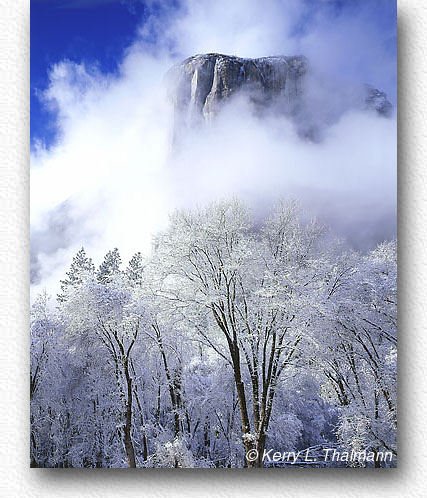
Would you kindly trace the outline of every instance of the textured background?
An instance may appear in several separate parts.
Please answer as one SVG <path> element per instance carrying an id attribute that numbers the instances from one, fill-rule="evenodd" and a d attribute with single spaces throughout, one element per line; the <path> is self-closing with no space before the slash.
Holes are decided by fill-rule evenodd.
<path id="1" fill-rule="evenodd" d="M 426 162 L 427 136 L 427 3 L 423 0 L 402 0 L 398 1 L 399 71 L 399 317 L 399 468 L 395 470 L 307 470 L 299 469 L 283 471 L 273 469 L 248 472 L 244 470 L 125 470 L 29 469 L 29 407 L 28 384 L 29 362 L 28 306 L 29 268 L 29 31 L 30 17 L 29 0 L 0 0 L 0 328 L 0 384 L 1 404 L 0 421 L 1 497 L 99 497 L 152 496 L 156 498 L 169 497 L 230 497 L 287 496 L 350 497 L 369 496 L 394 498 L 427 496 L 427 333 L 427 166 Z"/>

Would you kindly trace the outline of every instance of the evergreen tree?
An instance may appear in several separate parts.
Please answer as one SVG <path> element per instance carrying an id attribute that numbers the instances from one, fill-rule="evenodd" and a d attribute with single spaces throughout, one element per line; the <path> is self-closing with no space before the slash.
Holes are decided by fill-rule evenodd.
<path id="1" fill-rule="evenodd" d="M 135 285 L 142 285 L 142 276 L 144 268 L 143 258 L 141 252 L 137 252 L 131 259 L 126 270 L 126 275 L 130 282 Z"/>
<path id="2" fill-rule="evenodd" d="M 120 272 L 121 258 L 117 248 L 114 248 L 111 252 L 111 250 L 105 255 L 104 260 L 100 266 L 97 273 L 97 278 L 99 282 L 105 284 L 111 282 L 113 275 Z"/>
<path id="3" fill-rule="evenodd" d="M 77 253 L 74 257 L 72 263 L 68 272 L 66 272 L 67 278 L 61 281 L 61 293 L 57 297 L 59 302 L 63 302 L 66 300 L 67 292 L 70 286 L 75 286 L 81 283 L 85 273 L 92 273 L 95 271 L 95 267 L 93 263 L 91 258 L 87 257 L 84 247 L 82 247 Z"/>

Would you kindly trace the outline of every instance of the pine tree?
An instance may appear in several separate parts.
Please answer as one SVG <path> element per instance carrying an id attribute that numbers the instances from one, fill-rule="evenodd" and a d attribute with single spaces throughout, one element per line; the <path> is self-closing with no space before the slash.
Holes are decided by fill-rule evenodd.
<path id="1" fill-rule="evenodd" d="M 131 259 L 126 270 L 126 275 L 130 282 L 135 285 L 142 285 L 142 278 L 144 268 L 143 259 L 141 252 L 137 252 Z"/>
<path id="2" fill-rule="evenodd" d="M 100 266 L 97 273 L 97 278 L 100 283 L 105 284 L 111 282 L 114 274 L 120 273 L 121 258 L 117 248 L 114 248 L 111 252 L 111 250 L 105 255 L 104 260 Z"/>
<path id="3" fill-rule="evenodd" d="M 82 247 L 77 253 L 74 257 L 72 263 L 68 272 L 66 272 L 67 278 L 61 281 L 61 293 L 57 297 L 59 302 L 63 302 L 66 300 L 67 292 L 70 286 L 75 286 L 82 283 L 83 277 L 85 273 L 92 273 L 95 271 L 95 267 L 93 263 L 91 258 L 87 257 L 84 247 Z"/>

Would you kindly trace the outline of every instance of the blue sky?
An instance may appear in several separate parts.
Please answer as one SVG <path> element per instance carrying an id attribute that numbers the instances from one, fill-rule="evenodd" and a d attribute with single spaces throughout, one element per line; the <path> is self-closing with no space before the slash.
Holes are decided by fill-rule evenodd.
<path id="1" fill-rule="evenodd" d="M 144 17 L 145 8 L 143 3 L 138 1 L 125 3 L 117 0 L 31 0 L 31 142 L 40 137 L 47 145 L 53 141 L 55 134 L 54 116 L 42 105 L 36 91 L 42 91 L 48 84 L 48 70 L 54 64 L 64 59 L 79 62 L 96 63 L 102 72 L 114 72 L 123 54 L 124 49 L 132 43 L 138 25 Z"/>

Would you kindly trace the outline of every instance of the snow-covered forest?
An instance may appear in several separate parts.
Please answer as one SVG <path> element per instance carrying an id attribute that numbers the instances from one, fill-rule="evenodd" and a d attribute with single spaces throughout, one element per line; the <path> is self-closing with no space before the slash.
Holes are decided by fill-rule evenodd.
<path id="1" fill-rule="evenodd" d="M 296 451 L 319 446 L 351 451 L 393 452 L 393 462 L 327 462 L 329 466 L 394 466 L 396 461 L 396 358 L 397 324 L 396 241 L 386 241 L 370 252 L 356 253 L 325 236 L 327 230 L 315 221 L 305 222 L 297 202 L 284 202 L 261 226 L 239 200 L 217 202 L 204 209 L 177 212 L 171 216 L 169 228 L 155 237 L 150 255 L 135 254 L 128 264 L 122 262 L 118 249 L 111 249 L 97 269 L 83 247 L 75 256 L 55 301 L 42 292 L 31 309 L 31 466 L 48 467 L 257 467 L 268 464 L 262 460 L 263 450 Z M 244 456 L 254 449 L 260 457 L 251 462 Z"/>

